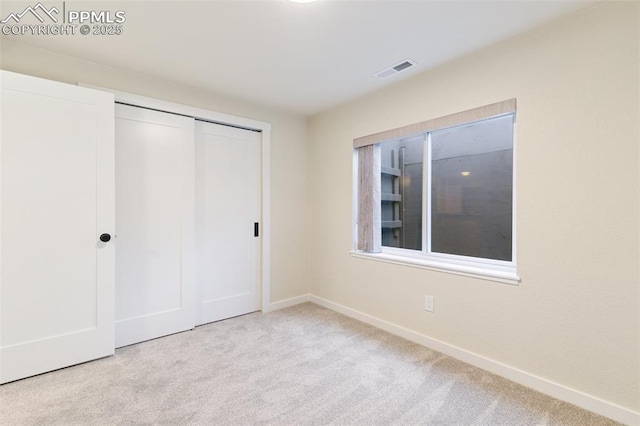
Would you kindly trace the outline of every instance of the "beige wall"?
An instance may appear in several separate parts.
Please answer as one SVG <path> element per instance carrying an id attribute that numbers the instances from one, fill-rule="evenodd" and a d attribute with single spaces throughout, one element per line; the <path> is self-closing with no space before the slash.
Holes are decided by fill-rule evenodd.
<path id="1" fill-rule="evenodd" d="M 298 219 L 299 215 L 307 212 L 307 193 L 308 129 L 306 117 L 287 113 L 209 92 L 193 87 L 188 87 L 113 68 L 34 48 L 11 41 L 3 40 L 0 49 L 0 68 L 7 70 L 74 84 L 81 82 L 235 115 L 272 123 L 271 146 L 271 215 L 272 233 L 271 256 L 271 302 L 306 294 L 308 290 L 308 274 L 306 224 Z"/>
<path id="2" fill-rule="evenodd" d="M 313 117 L 310 122 L 310 177 L 311 223 L 315 224 L 311 244 L 311 293 L 329 300 L 624 407 L 640 412 L 639 219 L 639 2 L 600 5 Z M 516 286 L 350 257 L 352 208 L 352 142 L 354 138 L 514 97 L 519 101 L 516 134 L 518 272 L 523 282 Z M 424 294 L 435 295 L 435 314 L 423 311 Z"/>

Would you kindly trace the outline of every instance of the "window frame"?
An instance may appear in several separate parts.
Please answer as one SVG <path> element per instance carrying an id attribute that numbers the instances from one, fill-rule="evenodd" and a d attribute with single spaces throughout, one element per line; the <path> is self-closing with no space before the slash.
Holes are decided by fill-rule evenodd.
<path id="1" fill-rule="evenodd" d="M 513 116 L 512 153 L 513 157 L 512 178 L 512 260 L 508 261 L 432 252 L 430 235 L 431 227 L 432 168 L 431 161 L 431 130 L 381 141 L 379 143 L 424 135 L 423 165 L 422 234 L 422 250 L 417 250 L 383 246 L 380 253 L 371 253 L 357 250 L 358 202 L 357 182 L 358 178 L 358 149 L 353 150 L 353 245 L 350 253 L 353 257 L 414 267 L 515 285 L 520 284 L 520 278 L 517 273 L 517 199 L 516 189 L 517 169 L 516 112 L 512 111 L 441 128 L 446 129 L 464 126 L 507 116 Z"/>

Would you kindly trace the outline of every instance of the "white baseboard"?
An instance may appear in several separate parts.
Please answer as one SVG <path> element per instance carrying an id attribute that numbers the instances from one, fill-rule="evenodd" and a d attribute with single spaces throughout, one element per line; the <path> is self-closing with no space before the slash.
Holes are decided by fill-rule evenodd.
<path id="1" fill-rule="evenodd" d="M 628 425 L 640 425 L 640 413 L 587 394 L 482 356 L 439 340 L 435 339 L 400 326 L 311 294 L 305 299 L 312 302 L 411 341 L 508 379 L 512 381 L 568 403 Z M 278 303 L 287 302 L 294 299 L 289 299 Z"/>
<path id="2" fill-rule="evenodd" d="M 304 303 L 310 301 L 308 293 L 307 295 L 304 295 L 291 298 L 282 300 L 277 302 L 270 303 L 268 309 L 265 313 L 285 308 L 299 304 Z"/>

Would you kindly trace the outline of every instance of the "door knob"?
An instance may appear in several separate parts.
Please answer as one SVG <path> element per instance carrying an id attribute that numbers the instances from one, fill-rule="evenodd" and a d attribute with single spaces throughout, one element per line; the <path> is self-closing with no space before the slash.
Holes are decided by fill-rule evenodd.
<path id="1" fill-rule="evenodd" d="M 110 241 L 111 237 L 110 234 L 106 233 L 102 233 L 99 238 L 101 242 L 106 242 Z"/>

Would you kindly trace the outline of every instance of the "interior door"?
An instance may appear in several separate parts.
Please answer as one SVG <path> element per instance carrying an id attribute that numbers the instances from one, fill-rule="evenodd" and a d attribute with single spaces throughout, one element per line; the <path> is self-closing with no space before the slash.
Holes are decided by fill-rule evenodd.
<path id="1" fill-rule="evenodd" d="M 124 105 L 116 105 L 116 224 L 118 248 L 116 254 L 116 348 L 127 345 L 190 329 L 195 326 L 194 184 L 194 119 L 183 116 Z"/>
<path id="2" fill-rule="evenodd" d="M 113 95 L 102 92 L 3 71 L 0 75 L 1 96 L 0 195 L 0 382 L 4 383 L 109 355 L 114 353 L 114 241 L 100 241 L 108 239 L 114 232 L 114 194 Z"/>
<path id="3" fill-rule="evenodd" d="M 260 288 L 260 249 L 261 159 L 261 133 L 206 122 L 196 121 L 196 218 L 198 257 L 198 289 L 197 324 L 203 324 L 259 310 Z"/>

